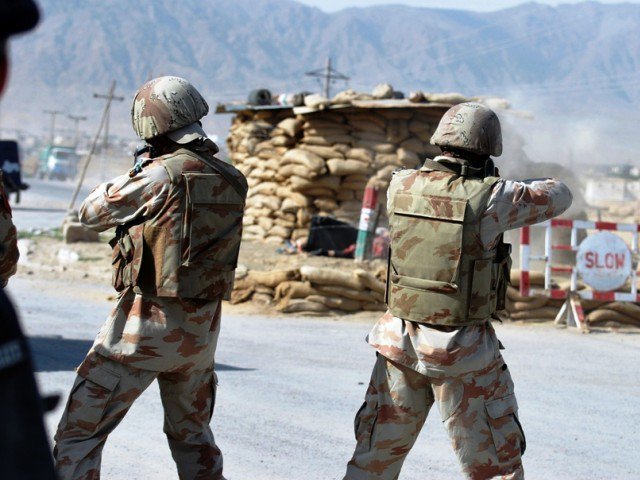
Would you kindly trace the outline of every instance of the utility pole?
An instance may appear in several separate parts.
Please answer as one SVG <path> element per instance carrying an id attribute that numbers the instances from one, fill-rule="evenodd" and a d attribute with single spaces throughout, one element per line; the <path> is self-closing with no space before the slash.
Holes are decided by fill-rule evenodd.
<path id="1" fill-rule="evenodd" d="M 343 80 L 348 81 L 349 77 L 333 69 L 331 62 L 331 58 L 327 56 L 325 68 L 312 71 L 304 73 L 307 76 L 321 78 L 324 80 L 323 87 L 323 93 L 326 98 L 330 98 L 330 86 L 333 81 L 338 80 Z"/>
<path id="2" fill-rule="evenodd" d="M 55 124 L 56 116 L 60 114 L 63 114 L 65 112 L 58 110 L 45 110 L 42 112 L 51 116 L 50 128 L 49 145 L 53 146 L 54 142 L 55 128 Z"/>
<path id="3" fill-rule="evenodd" d="M 74 121 L 75 125 L 75 146 L 77 149 L 79 142 L 79 122 L 87 120 L 87 116 L 81 116 L 68 114 L 67 117 L 73 121 Z"/>
<path id="4" fill-rule="evenodd" d="M 107 99 L 106 113 L 105 132 L 104 136 L 103 151 L 106 155 L 108 151 L 109 128 L 110 110 L 112 101 L 123 101 L 125 97 L 114 95 L 115 88 L 116 84 L 116 80 L 113 80 L 110 87 L 108 94 L 102 94 L 94 93 L 93 96 L 95 98 Z"/>

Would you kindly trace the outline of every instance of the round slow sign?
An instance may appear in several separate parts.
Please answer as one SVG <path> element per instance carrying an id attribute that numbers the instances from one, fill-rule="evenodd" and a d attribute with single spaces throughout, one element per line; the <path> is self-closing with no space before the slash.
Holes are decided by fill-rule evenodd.
<path id="1" fill-rule="evenodd" d="M 577 253 L 577 269 L 584 283 L 597 291 L 610 291 L 615 290 L 623 286 L 631 274 L 632 264 L 631 251 L 621 237 L 609 232 L 599 232 L 587 237 L 579 246 Z"/>

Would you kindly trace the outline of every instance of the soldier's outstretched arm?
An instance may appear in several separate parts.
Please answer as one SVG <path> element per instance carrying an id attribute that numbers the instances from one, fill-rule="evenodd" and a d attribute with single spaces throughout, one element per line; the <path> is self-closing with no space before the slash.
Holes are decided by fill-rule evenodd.
<path id="1" fill-rule="evenodd" d="M 154 161 L 147 165 L 138 173 L 133 176 L 126 174 L 120 176 L 95 188 L 83 202 L 79 211 L 80 221 L 87 227 L 97 231 L 102 231 L 137 220 L 143 217 L 148 218 L 153 216 L 162 208 L 167 198 L 170 182 L 166 169 L 159 163 Z"/>
<path id="2" fill-rule="evenodd" d="M 482 235 L 485 245 L 491 243 L 497 236 L 506 231 L 541 222 L 560 215 L 570 207 L 573 199 L 571 192 L 565 184 L 556 179 L 536 179 L 520 181 L 501 179 L 494 187 L 482 223 Z"/>

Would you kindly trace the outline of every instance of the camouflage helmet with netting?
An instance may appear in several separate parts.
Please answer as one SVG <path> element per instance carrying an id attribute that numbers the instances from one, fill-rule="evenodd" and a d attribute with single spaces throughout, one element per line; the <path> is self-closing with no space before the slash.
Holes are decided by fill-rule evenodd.
<path id="1" fill-rule="evenodd" d="M 499 119 L 493 110 L 479 103 L 469 102 L 455 105 L 444 114 L 435 132 L 431 138 L 430 143 L 445 149 L 449 147 L 463 150 L 482 155 L 500 156 L 502 152 L 502 137 Z"/>
<path id="2" fill-rule="evenodd" d="M 199 122 L 209 111 L 207 102 L 193 85 L 183 78 L 172 76 L 165 76 L 151 80 L 143 85 L 135 94 L 131 111 L 133 127 L 136 133 L 141 139 L 146 140 L 162 135 L 166 135 L 177 143 L 187 143 L 199 137 L 207 137 Z"/>

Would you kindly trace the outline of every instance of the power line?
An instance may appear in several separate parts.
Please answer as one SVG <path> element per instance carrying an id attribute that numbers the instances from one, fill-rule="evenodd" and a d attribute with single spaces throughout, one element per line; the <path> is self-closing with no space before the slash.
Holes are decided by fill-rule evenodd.
<path id="1" fill-rule="evenodd" d="M 324 69 L 319 69 L 311 71 L 305 73 L 306 76 L 319 78 L 323 78 L 323 91 L 325 98 L 330 98 L 330 84 L 336 80 L 343 80 L 348 81 L 349 77 L 337 71 L 332 67 L 331 62 L 331 58 L 327 56 L 326 63 Z"/>
<path id="2" fill-rule="evenodd" d="M 56 117 L 59 115 L 64 113 L 63 111 L 59 110 L 45 110 L 42 112 L 51 116 L 50 127 L 49 145 L 53 147 L 55 136 L 55 125 Z"/>

